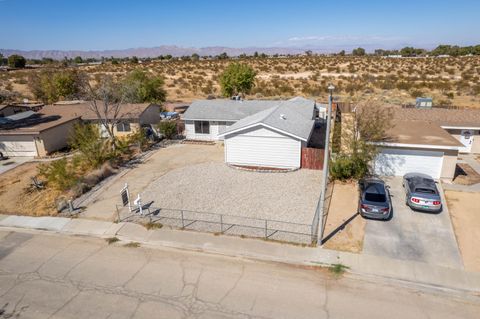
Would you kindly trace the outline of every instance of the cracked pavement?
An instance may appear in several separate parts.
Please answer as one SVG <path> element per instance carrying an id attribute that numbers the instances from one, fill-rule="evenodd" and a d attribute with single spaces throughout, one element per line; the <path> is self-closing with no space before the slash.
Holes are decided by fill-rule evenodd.
<path id="1" fill-rule="evenodd" d="M 336 278 L 323 269 L 298 267 L 286 265 L 215 256 L 192 252 L 126 247 L 120 242 L 109 245 L 102 239 L 22 232 L 0 231 L 0 318 L 235 318 L 476 318 L 480 312 L 480 300 L 475 297 L 467 297 L 378 282 L 362 280 L 351 276 Z"/>

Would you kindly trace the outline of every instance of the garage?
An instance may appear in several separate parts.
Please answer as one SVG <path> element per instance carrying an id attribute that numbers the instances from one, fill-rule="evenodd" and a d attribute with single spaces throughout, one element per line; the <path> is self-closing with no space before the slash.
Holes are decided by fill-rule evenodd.
<path id="1" fill-rule="evenodd" d="M 37 156 L 37 150 L 34 138 L 32 135 L 5 135 L 0 137 L 0 151 L 5 155 L 10 157 L 23 156 L 28 157 Z"/>
<path id="2" fill-rule="evenodd" d="M 440 178 L 442 172 L 444 152 L 438 151 L 417 150 L 396 148 L 395 148 L 382 148 L 375 161 L 374 165 L 376 174 L 384 176 L 402 176 L 407 173 L 414 172 L 419 172 L 430 175 L 435 178 Z"/>
<path id="3" fill-rule="evenodd" d="M 234 134 L 230 135 L 225 138 L 225 159 L 228 164 L 247 166 L 256 166 L 291 169 L 300 167 L 301 141 L 266 128 L 260 127 L 241 134 Z"/>

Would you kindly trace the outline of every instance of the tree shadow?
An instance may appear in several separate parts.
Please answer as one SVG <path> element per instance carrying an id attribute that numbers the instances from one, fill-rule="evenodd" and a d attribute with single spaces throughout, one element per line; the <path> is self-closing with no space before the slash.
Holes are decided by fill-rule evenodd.
<path id="1" fill-rule="evenodd" d="M 321 243 L 322 245 L 329 241 L 332 238 L 339 232 L 342 230 L 358 216 L 361 215 L 357 212 L 356 212 L 349 218 L 344 222 L 336 228 L 321 240 Z"/>

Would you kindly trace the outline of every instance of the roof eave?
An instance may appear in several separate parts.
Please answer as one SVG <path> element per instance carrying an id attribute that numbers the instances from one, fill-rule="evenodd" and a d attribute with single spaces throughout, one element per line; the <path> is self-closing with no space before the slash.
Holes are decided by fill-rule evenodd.
<path id="1" fill-rule="evenodd" d="M 277 132 L 282 133 L 291 137 L 307 142 L 309 138 L 304 138 L 296 135 L 277 128 L 271 126 L 263 123 L 257 123 L 250 125 L 246 126 L 230 131 L 226 131 L 220 134 L 217 135 L 220 137 L 224 137 L 227 135 L 233 134 L 250 128 L 258 126 L 262 126 L 273 130 Z"/>

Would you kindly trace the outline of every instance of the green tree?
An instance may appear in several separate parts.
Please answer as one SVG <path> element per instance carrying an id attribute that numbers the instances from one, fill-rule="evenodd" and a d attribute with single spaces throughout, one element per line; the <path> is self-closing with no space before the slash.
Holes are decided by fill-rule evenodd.
<path id="1" fill-rule="evenodd" d="M 166 92 L 164 89 L 164 80 L 162 77 L 150 75 L 144 71 L 138 69 L 133 71 L 128 74 L 123 82 L 124 89 L 128 94 L 127 101 L 133 103 L 143 103 L 147 102 L 152 103 L 161 103 L 165 102 L 166 98 Z"/>
<path id="2" fill-rule="evenodd" d="M 76 56 L 74 59 L 74 63 L 79 64 L 83 63 L 83 60 L 81 56 Z"/>
<path id="3" fill-rule="evenodd" d="M 138 57 L 134 56 L 133 56 L 130 61 L 130 62 L 134 64 L 138 64 L 139 62 L 139 61 Z"/>
<path id="4" fill-rule="evenodd" d="M 352 55 L 357 56 L 364 56 L 366 53 L 365 49 L 360 47 L 358 48 L 357 48 L 352 51 Z"/>
<path id="5" fill-rule="evenodd" d="M 346 54 L 345 50 L 341 50 L 338 55 L 341 56 L 345 56 L 345 52 Z"/>
<path id="6" fill-rule="evenodd" d="M 74 99 L 80 97 L 83 84 L 86 78 L 84 74 L 76 70 L 65 70 L 60 72 L 49 69 L 45 69 L 40 72 L 30 75 L 28 82 L 30 88 L 36 99 L 40 100 L 45 103 L 53 103 L 63 99 Z"/>
<path id="7" fill-rule="evenodd" d="M 392 127 L 391 121 L 392 115 L 391 110 L 385 107 L 378 102 L 374 101 L 366 101 L 356 106 L 356 112 L 352 114 L 352 121 L 344 121 L 350 125 L 342 125 L 341 132 L 341 145 L 339 153 L 333 162 L 330 168 L 330 173 L 332 178 L 341 180 L 354 179 L 360 179 L 369 173 L 371 169 L 370 165 L 378 153 L 377 142 L 383 142 L 388 140 L 388 135 L 387 130 Z"/>
<path id="8" fill-rule="evenodd" d="M 192 60 L 194 61 L 198 61 L 200 58 L 199 54 L 195 53 L 193 53 L 191 57 Z"/>
<path id="9" fill-rule="evenodd" d="M 23 56 L 14 54 L 15 55 L 10 55 L 8 58 L 8 65 L 13 68 L 24 68 L 26 64 L 26 60 Z"/>
<path id="10" fill-rule="evenodd" d="M 244 95 L 249 93 L 254 86 L 255 82 L 256 73 L 253 68 L 246 64 L 238 63 L 232 63 L 227 66 L 224 72 L 220 76 L 220 83 L 222 91 L 223 96 L 228 97 L 235 95 L 240 94 Z"/>

